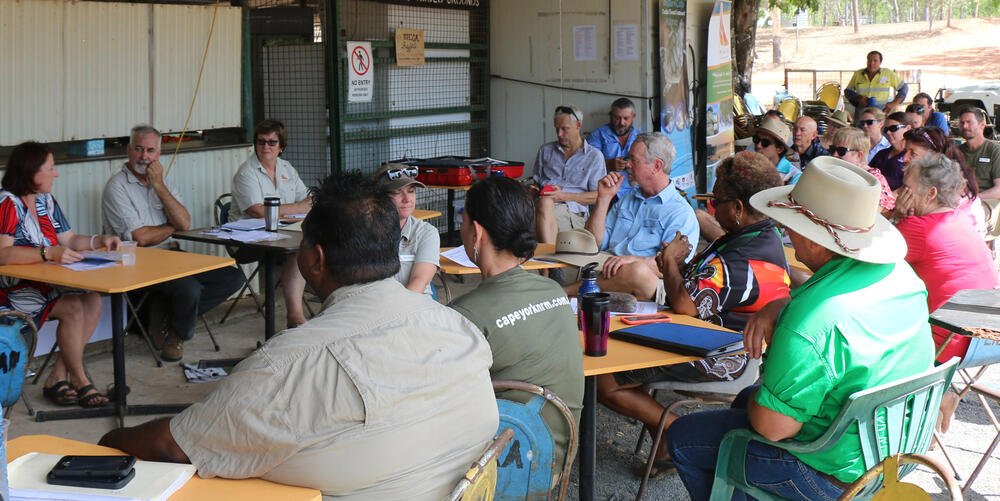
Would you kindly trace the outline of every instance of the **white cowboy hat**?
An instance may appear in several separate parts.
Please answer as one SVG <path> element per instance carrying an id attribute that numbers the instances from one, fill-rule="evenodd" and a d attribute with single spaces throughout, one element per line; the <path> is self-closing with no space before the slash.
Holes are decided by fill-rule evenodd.
<path id="1" fill-rule="evenodd" d="M 557 261 L 581 267 L 593 262 L 599 262 L 598 270 L 602 268 L 604 261 L 612 255 L 606 252 L 601 252 L 594 236 L 587 229 L 577 228 L 557 233 L 556 250 L 555 254 L 537 255 L 533 259 L 548 261 Z"/>
<path id="2" fill-rule="evenodd" d="M 837 158 L 822 155 L 810 162 L 796 185 L 776 187 L 759 192 L 750 199 L 751 206 L 787 228 L 835 253 L 862 261 L 874 263 L 893 263 L 903 259 L 907 251 L 905 240 L 896 228 L 880 214 L 879 203 L 881 189 L 879 181 L 864 169 Z"/>

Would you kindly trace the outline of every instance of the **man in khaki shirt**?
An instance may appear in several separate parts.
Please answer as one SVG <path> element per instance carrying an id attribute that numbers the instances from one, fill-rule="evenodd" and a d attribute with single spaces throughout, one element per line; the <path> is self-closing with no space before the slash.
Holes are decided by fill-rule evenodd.
<path id="1" fill-rule="evenodd" d="M 473 461 L 483 452 L 498 428 L 498 414 L 489 374 L 492 357 L 485 339 L 471 322 L 425 295 L 409 291 L 392 278 L 398 268 L 399 221 L 391 201 L 367 179 L 355 174 L 332 175 L 314 193 L 314 207 L 303 224 L 303 240 L 297 262 L 304 279 L 325 299 L 322 313 L 299 327 L 282 332 L 238 365 L 203 402 L 196 403 L 177 416 L 109 432 L 99 442 L 149 460 L 193 463 L 202 477 L 261 478 L 282 483 L 319 489 L 326 499 L 373 500 L 400 499 L 436 501 L 445 498 Z"/>

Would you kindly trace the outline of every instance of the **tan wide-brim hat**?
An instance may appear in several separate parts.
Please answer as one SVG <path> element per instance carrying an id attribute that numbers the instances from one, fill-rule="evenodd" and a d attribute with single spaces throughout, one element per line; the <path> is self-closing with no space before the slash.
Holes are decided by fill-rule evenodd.
<path id="1" fill-rule="evenodd" d="M 837 110 L 832 113 L 826 120 L 828 123 L 832 123 L 841 127 L 845 127 L 849 126 L 849 115 L 845 111 L 841 110 Z"/>
<path id="2" fill-rule="evenodd" d="M 866 170 L 840 159 L 829 156 L 821 156 L 810 162 L 796 185 L 776 187 L 759 192 L 749 199 L 751 206 L 780 224 L 837 254 L 872 263 L 893 263 L 903 259 L 907 251 L 905 240 L 896 228 L 880 214 L 879 201 L 882 190 L 879 181 Z M 834 234 L 838 235 L 843 247 L 837 243 Z M 854 232 L 846 228 L 868 230 Z M 815 219 L 808 217 L 806 211 L 811 212 Z M 789 204 L 793 207 L 784 207 L 776 204 Z"/>
<path id="3" fill-rule="evenodd" d="M 534 259 L 549 261 L 557 261 L 581 267 L 593 262 L 599 262 L 598 270 L 602 268 L 604 263 L 612 254 L 599 251 L 599 247 L 593 235 L 586 229 L 578 228 L 559 232 L 556 240 L 556 250 L 555 254 L 535 255 Z"/>
<path id="4" fill-rule="evenodd" d="M 773 138 L 779 140 L 788 149 L 792 137 L 791 130 L 779 119 L 769 119 L 763 121 L 756 129 L 757 133 L 765 132 Z"/>

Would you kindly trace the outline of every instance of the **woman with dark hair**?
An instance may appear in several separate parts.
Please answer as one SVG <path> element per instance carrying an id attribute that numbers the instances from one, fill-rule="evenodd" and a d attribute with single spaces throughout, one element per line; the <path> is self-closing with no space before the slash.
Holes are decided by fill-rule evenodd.
<path id="1" fill-rule="evenodd" d="M 736 331 L 742 331 L 751 314 L 773 300 L 789 296 L 790 278 L 780 234 L 773 221 L 753 208 L 748 201 L 755 193 L 784 184 L 780 174 L 766 156 L 756 152 L 744 151 L 722 161 L 717 168 L 712 202 L 715 216 L 725 233 L 687 263 L 691 245 L 683 235 L 678 235 L 655 257 L 663 277 L 668 304 L 674 312 L 699 318 Z M 642 421 L 648 430 L 656 430 L 664 410 L 663 406 L 642 389 L 643 384 L 654 381 L 680 381 L 699 382 L 732 380 L 741 376 L 747 365 L 747 356 L 743 354 L 708 359 L 676 365 L 630 371 L 597 376 L 598 400 L 615 411 Z M 661 443 L 652 475 L 669 470 L 671 466 L 665 444 Z M 677 416 L 671 415 L 667 422 L 667 427 Z M 824 161 L 822 156 L 812 162 Z"/>
<path id="2" fill-rule="evenodd" d="M 533 234 L 535 214 L 532 197 L 518 181 L 503 177 L 489 177 L 474 184 L 467 193 L 460 232 L 467 256 L 480 268 L 483 281 L 476 289 L 453 301 L 449 306 L 468 318 L 481 329 L 493 352 L 493 363 L 490 370 L 492 379 L 524 381 L 549 389 L 561 397 L 579 422 L 583 393 L 582 355 L 579 334 L 568 298 L 555 281 L 525 271 L 519 265 L 533 256 L 537 243 Z M 546 406 L 541 414 L 553 435 L 555 450 L 555 471 L 561 470 L 568 445 L 570 430 L 560 412 L 553 406 Z M 530 395 L 521 392 L 503 391 L 497 397 L 525 402 Z"/>
<path id="3" fill-rule="evenodd" d="M 890 189 L 896 191 L 902 184 L 904 165 L 903 159 L 905 152 L 905 143 L 904 134 L 912 128 L 911 117 L 906 112 L 894 112 L 886 117 L 882 129 L 883 136 L 888 140 L 891 146 L 878 152 L 869 163 L 870 167 L 879 170 L 886 180 Z"/>
<path id="4" fill-rule="evenodd" d="M 254 153 L 240 167 L 234 176 L 232 186 L 232 201 L 229 214 L 230 220 L 264 217 L 264 198 L 280 197 L 279 216 L 306 214 L 311 209 L 311 201 L 308 190 L 291 164 L 278 156 L 286 149 L 288 142 L 286 128 L 282 122 L 275 120 L 264 120 L 254 128 Z M 286 257 L 281 274 L 281 280 L 286 309 L 286 321 L 289 328 L 305 323 L 302 301 L 305 283 L 297 267 L 295 254 Z"/>
<path id="5" fill-rule="evenodd" d="M 906 166 L 929 153 L 940 153 L 957 163 L 966 181 L 959 205 L 954 209 L 959 212 L 967 214 L 974 228 L 984 238 L 987 230 L 985 213 L 982 202 L 979 197 L 978 182 L 973 170 L 967 166 L 964 155 L 951 139 L 940 129 L 936 127 L 922 127 L 907 131 L 904 136 L 906 146 L 903 161 Z"/>
<path id="6" fill-rule="evenodd" d="M 120 240 L 116 236 L 75 234 L 51 193 L 53 184 L 58 175 L 52 153 L 40 143 L 26 142 L 15 147 L 8 159 L 0 193 L 0 265 L 47 262 L 70 263 L 79 261 L 84 257 L 77 251 L 104 248 L 114 251 L 119 249 Z M 105 406 L 109 400 L 97 390 L 85 371 L 82 359 L 84 347 L 97 326 L 101 311 L 101 298 L 95 293 L 0 275 L 0 310 L 16 310 L 31 315 L 39 328 L 49 316 L 60 320 L 56 333 L 60 350 L 43 390 L 44 396 L 57 405 L 79 405 L 86 408 Z"/>

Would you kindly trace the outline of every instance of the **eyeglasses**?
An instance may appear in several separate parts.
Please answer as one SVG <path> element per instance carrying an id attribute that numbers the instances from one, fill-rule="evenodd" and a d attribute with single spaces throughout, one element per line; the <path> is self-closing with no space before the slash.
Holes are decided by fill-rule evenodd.
<path id="1" fill-rule="evenodd" d="M 279 145 L 279 140 L 273 139 L 269 140 L 261 139 L 257 139 L 256 141 L 256 145 L 261 146 L 269 146 L 273 147 Z"/>
<path id="2" fill-rule="evenodd" d="M 420 170 L 416 167 L 408 166 L 409 167 L 392 168 L 388 169 L 385 173 L 389 180 L 394 180 L 404 176 L 412 178 L 416 177 Z"/>
<path id="3" fill-rule="evenodd" d="M 912 112 L 922 115 L 926 110 L 926 109 L 923 105 L 917 104 L 913 104 L 912 106 L 911 104 Z"/>
<path id="4" fill-rule="evenodd" d="M 881 120 L 869 119 L 866 120 L 860 120 L 859 119 L 858 124 L 864 126 L 871 126 L 877 123 L 881 122 Z"/>
<path id="5" fill-rule="evenodd" d="M 758 135 L 754 135 L 752 138 L 753 144 L 760 144 L 762 148 L 766 148 L 772 145 L 775 141 L 771 139 L 767 138 L 763 138 Z"/>
<path id="6" fill-rule="evenodd" d="M 853 149 L 841 146 L 830 146 L 829 151 L 832 155 L 841 156 L 841 157 L 845 155 L 851 151 L 859 151 L 861 150 Z"/>
<path id="7" fill-rule="evenodd" d="M 717 210 L 720 205 L 736 200 L 732 198 L 725 199 L 716 197 L 713 193 L 708 201 L 708 205 L 714 210 Z"/>
<path id="8" fill-rule="evenodd" d="M 886 126 L 882 128 L 882 133 L 885 134 L 889 132 L 896 132 L 905 128 L 909 126 L 905 124 L 896 124 L 894 125 Z"/>
<path id="9" fill-rule="evenodd" d="M 557 106 L 555 109 L 555 113 L 558 114 L 562 113 L 563 114 L 567 114 L 571 116 L 575 121 L 580 122 L 581 120 L 577 114 L 572 108 L 565 106 Z"/>

